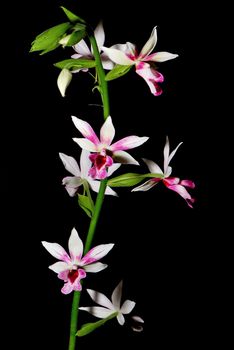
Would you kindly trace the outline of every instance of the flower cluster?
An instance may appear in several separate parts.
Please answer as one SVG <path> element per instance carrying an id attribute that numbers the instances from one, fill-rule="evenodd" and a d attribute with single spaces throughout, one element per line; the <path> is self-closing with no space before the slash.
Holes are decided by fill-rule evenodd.
<path id="1" fill-rule="evenodd" d="M 107 81 L 116 79 L 127 73 L 134 66 L 136 73 L 144 79 L 149 87 L 152 94 L 157 97 L 163 93 L 160 84 L 165 80 L 155 64 L 174 59 L 179 55 L 165 51 L 159 52 L 153 52 L 157 42 L 157 30 L 155 26 L 150 36 L 140 52 L 133 43 L 116 44 L 109 47 L 104 46 L 105 40 L 105 34 L 101 21 L 91 35 L 90 28 L 84 20 L 63 7 L 62 8 L 69 21 L 51 28 L 36 37 L 33 43 L 31 51 L 40 51 L 44 54 L 53 50 L 59 46 L 72 47 L 75 52 L 68 59 L 54 64 L 61 70 L 57 82 L 60 91 L 63 97 L 74 73 L 87 72 L 95 68 L 94 81 L 103 101 L 103 108 L 104 122 L 98 135 L 93 129 L 91 125 L 85 120 L 72 116 L 72 121 L 82 137 L 73 138 L 74 142 L 80 147 L 81 151 L 79 164 L 74 158 L 63 153 L 58 154 L 65 168 L 71 175 L 63 178 L 62 182 L 70 197 L 77 196 L 79 205 L 91 219 L 84 245 L 75 228 L 72 229 L 68 242 L 69 255 L 60 244 L 42 241 L 44 248 L 55 258 L 60 260 L 49 266 L 64 284 L 61 290 L 63 294 L 68 294 L 74 291 L 75 305 L 79 305 L 78 293 L 82 290 L 82 280 L 90 273 L 97 273 L 105 269 L 107 265 L 100 262 L 114 247 L 114 243 L 102 244 L 92 247 L 92 243 L 102 204 L 105 195 L 118 196 L 112 187 L 124 186 L 128 187 L 138 185 L 132 189 L 132 192 L 147 191 L 161 182 L 169 189 L 177 193 L 192 207 L 195 200 L 189 193 L 187 189 L 196 187 L 193 181 L 171 176 L 172 170 L 170 163 L 182 142 L 171 152 L 168 136 L 164 149 L 164 161 L 163 170 L 154 161 L 142 158 L 150 173 L 144 174 L 126 173 L 115 178 L 111 178 L 114 173 L 122 164 L 141 165 L 128 151 L 144 144 L 149 138 L 145 136 L 129 135 L 115 142 L 115 129 L 109 111 L 109 105 Z M 116 318 L 120 326 L 125 324 L 125 316 L 131 313 L 135 306 L 135 302 L 127 299 L 121 304 L 123 283 L 121 280 L 112 293 L 110 301 L 104 294 L 88 288 L 87 293 L 98 306 L 77 307 L 77 310 L 72 309 L 72 315 L 71 322 L 76 323 L 78 318 L 72 316 L 80 310 L 86 311 L 101 320 L 85 325 L 76 333 L 71 329 L 69 350 L 75 350 L 76 335 L 81 336 L 86 335 L 112 318 Z M 143 319 L 138 316 L 132 316 L 134 323 L 132 329 L 138 332 L 143 330 Z M 95 205 L 90 190 L 98 193 Z M 90 45 L 85 42 L 85 37 L 89 37 Z"/>

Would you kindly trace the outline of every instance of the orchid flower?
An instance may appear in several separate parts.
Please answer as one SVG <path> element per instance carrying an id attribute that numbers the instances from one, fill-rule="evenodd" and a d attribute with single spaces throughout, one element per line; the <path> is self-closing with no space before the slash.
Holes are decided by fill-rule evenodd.
<path id="1" fill-rule="evenodd" d="M 125 320 L 123 315 L 132 313 L 131 312 L 136 305 L 135 301 L 127 300 L 121 305 L 122 292 L 123 282 L 121 281 L 114 290 L 110 300 L 103 294 L 99 292 L 89 289 L 87 291 L 91 298 L 96 303 L 102 306 L 79 307 L 80 310 L 83 310 L 88 312 L 94 316 L 103 319 L 108 317 L 114 313 L 117 313 L 116 317 L 119 324 L 124 326 Z M 133 319 L 138 322 L 145 323 L 139 316 L 134 316 Z M 136 331 L 136 328 L 132 329 Z M 138 330 L 139 332 L 139 327 Z"/>
<path id="2" fill-rule="evenodd" d="M 164 173 L 161 169 L 157 164 L 152 161 L 147 159 L 143 159 L 149 169 L 150 173 L 156 173 L 164 175 L 162 178 L 153 178 L 147 181 L 143 184 L 133 189 L 132 191 L 147 191 L 153 187 L 161 181 L 163 182 L 166 187 L 178 193 L 182 197 L 184 198 L 187 203 L 189 207 L 192 207 L 192 203 L 194 203 L 195 199 L 191 197 L 186 188 L 186 187 L 191 188 L 195 188 L 194 182 L 190 180 L 181 180 L 177 177 L 170 177 L 171 173 L 172 173 L 172 169 L 169 165 L 176 152 L 182 143 L 182 141 L 170 154 L 170 149 L 169 140 L 167 136 L 166 143 L 164 149 Z"/>
<path id="3" fill-rule="evenodd" d="M 91 152 L 85 151 L 87 150 L 82 150 L 80 158 L 80 167 L 74 158 L 63 153 L 58 153 L 67 171 L 69 171 L 73 176 L 68 176 L 63 179 L 62 182 L 70 196 L 74 196 L 77 192 L 79 187 L 87 184 L 93 191 L 98 193 L 100 186 L 100 182 L 92 179 L 88 174 L 92 164 L 89 158 Z M 108 168 L 108 176 L 112 175 L 114 171 L 118 169 L 122 165 L 117 163 Z M 117 193 L 108 186 L 106 188 L 105 194 L 110 195 L 117 196 Z"/>
<path id="4" fill-rule="evenodd" d="M 85 121 L 73 116 L 72 119 L 76 127 L 81 133 L 85 138 L 73 138 L 74 141 L 82 148 L 95 153 L 90 155 L 90 159 L 94 166 L 90 169 L 89 174 L 93 179 L 105 179 L 108 175 L 107 168 L 113 165 L 114 160 L 118 163 L 140 165 L 137 161 L 125 151 L 139 146 L 148 140 L 148 137 L 129 136 L 122 139 L 112 144 L 111 143 L 115 135 L 115 130 L 110 115 L 106 120 L 101 128 L 100 133 L 100 140 L 92 128 L 90 124 Z"/>
<path id="5" fill-rule="evenodd" d="M 148 85 L 153 95 L 157 96 L 161 94 L 162 90 L 158 83 L 163 82 L 164 78 L 162 74 L 158 72 L 155 68 L 147 62 L 164 62 L 178 57 L 178 55 L 167 52 L 161 52 L 151 53 L 155 47 L 157 42 L 157 32 L 156 27 L 154 27 L 151 35 L 139 54 L 138 53 L 134 44 L 128 42 L 125 44 L 120 44 L 114 45 L 110 48 L 102 47 L 103 50 L 114 63 L 121 65 L 135 65 L 136 69 L 136 73 L 144 79 Z"/>
<path id="6" fill-rule="evenodd" d="M 82 257 L 83 253 L 83 244 L 75 228 L 73 228 L 68 242 L 69 251 L 70 255 L 68 255 L 64 248 L 60 245 L 56 243 L 50 243 L 45 241 L 41 242 L 44 247 L 51 255 L 60 261 L 55 263 L 49 267 L 50 269 L 58 274 L 58 278 L 66 282 L 61 290 L 63 294 L 70 294 L 73 290 L 78 291 L 82 289 L 81 285 L 80 280 L 86 277 L 86 272 L 93 272 L 95 273 L 101 271 L 108 266 L 97 261 L 106 255 L 113 248 L 114 244 L 105 244 L 99 245 L 93 248 Z"/>
<path id="7" fill-rule="evenodd" d="M 75 45 L 73 47 L 76 52 L 76 53 L 71 56 L 71 57 L 76 59 L 80 58 L 93 60 L 94 58 L 92 47 L 91 51 L 83 39 Z M 96 40 L 99 51 L 100 53 L 105 40 L 105 33 L 104 31 L 102 22 L 100 22 L 94 31 L 94 35 Z M 103 68 L 107 70 L 111 70 L 114 66 L 114 64 L 108 57 L 105 53 L 101 53 L 100 57 L 102 62 Z M 73 73 L 77 73 L 81 70 L 86 73 L 88 70 L 87 68 L 84 68 L 73 71 Z"/>

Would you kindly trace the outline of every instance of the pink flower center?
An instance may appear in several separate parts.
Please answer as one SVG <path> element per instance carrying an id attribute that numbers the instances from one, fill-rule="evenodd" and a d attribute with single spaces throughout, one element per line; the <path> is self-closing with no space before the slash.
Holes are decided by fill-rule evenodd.
<path id="1" fill-rule="evenodd" d="M 78 278 L 79 274 L 78 270 L 71 270 L 68 275 L 68 278 L 72 284 L 74 283 L 77 278 Z"/>
<path id="2" fill-rule="evenodd" d="M 95 164 L 98 170 L 100 170 L 106 163 L 106 156 L 101 155 L 97 155 L 96 159 L 95 160 Z"/>

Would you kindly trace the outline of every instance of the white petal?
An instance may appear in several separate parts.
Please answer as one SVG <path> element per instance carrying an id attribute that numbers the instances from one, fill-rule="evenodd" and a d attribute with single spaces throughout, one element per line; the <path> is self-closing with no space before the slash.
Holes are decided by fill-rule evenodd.
<path id="1" fill-rule="evenodd" d="M 82 56 L 88 57 L 86 56 L 92 56 L 91 52 L 88 47 L 84 40 L 82 39 L 80 42 L 73 46 L 74 50 L 79 54 Z"/>
<path id="2" fill-rule="evenodd" d="M 139 163 L 128 153 L 124 151 L 115 151 L 113 157 L 115 161 L 122 164 L 126 164 L 139 165 Z"/>
<path id="3" fill-rule="evenodd" d="M 77 189 L 78 187 L 82 185 L 82 183 L 83 183 L 81 178 L 79 177 L 74 176 L 70 177 L 72 176 L 68 176 L 64 178 L 63 177 L 62 184 L 65 185 L 67 187 L 74 189 L 78 190 Z"/>
<path id="4" fill-rule="evenodd" d="M 117 64 L 124 65 L 133 65 L 136 63 L 128 57 L 125 53 L 119 50 L 110 48 L 102 47 L 103 52 L 114 62 Z"/>
<path id="5" fill-rule="evenodd" d="M 137 316 L 132 316 L 131 318 L 135 321 L 140 323 L 144 323 L 144 321 L 141 317 Z"/>
<path id="6" fill-rule="evenodd" d="M 115 64 L 115 63 L 110 60 L 108 56 L 104 53 L 101 54 L 101 58 L 102 64 L 104 69 L 108 70 L 112 70 L 114 68 Z"/>
<path id="7" fill-rule="evenodd" d="M 128 314 L 132 311 L 136 304 L 135 302 L 130 300 L 126 300 L 121 307 L 120 311 L 122 311 L 120 312 L 124 314 Z"/>
<path id="8" fill-rule="evenodd" d="M 120 325 L 124 325 L 125 321 L 125 320 L 124 316 L 120 313 L 117 315 L 117 319 Z"/>
<path id="9" fill-rule="evenodd" d="M 89 140 L 84 138 L 73 138 L 73 141 L 77 143 L 81 148 L 87 150 L 91 152 L 97 152 L 97 148 L 95 144 Z"/>
<path id="10" fill-rule="evenodd" d="M 114 163 L 108 168 L 107 173 L 108 171 L 108 177 L 112 175 L 112 174 L 122 165 L 118 163 Z"/>
<path id="11" fill-rule="evenodd" d="M 87 272 L 96 273 L 101 271 L 105 269 L 105 267 L 106 269 L 108 265 L 107 264 L 103 264 L 99 262 L 94 263 L 89 265 L 84 266 L 85 271 Z"/>
<path id="12" fill-rule="evenodd" d="M 78 234 L 78 233 L 75 228 L 73 228 L 68 242 L 69 249 L 70 255 L 72 260 L 75 261 L 79 262 L 82 256 L 83 252 L 83 243 Z"/>
<path id="13" fill-rule="evenodd" d="M 68 171 L 75 176 L 80 176 L 80 170 L 78 164 L 74 158 L 63 153 L 59 153 L 59 156 L 62 161 L 65 168 Z"/>
<path id="14" fill-rule="evenodd" d="M 80 266 L 84 266 L 91 263 L 95 262 L 99 260 L 103 257 L 107 255 L 112 248 L 113 248 L 114 244 L 101 244 L 103 245 L 99 245 L 91 249 L 82 259 Z"/>
<path id="15" fill-rule="evenodd" d="M 110 310 L 103 307 L 98 307 L 95 306 L 91 307 L 79 307 L 79 310 L 87 311 L 88 312 L 94 316 L 101 319 L 106 318 L 112 314 L 113 312 L 113 310 Z"/>
<path id="16" fill-rule="evenodd" d="M 180 146 L 183 142 L 180 142 L 177 147 L 173 150 L 169 156 L 168 161 L 168 165 L 172 159 Z"/>
<path id="17" fill-rule="evenodd" d="M 123 281 L 120 281 L 120 282 L 116 287 L 113 292 L 111 298 L 113 304 L 116 310 L 119 310 L 120 308 L 121 299 L 122 295 Z"/>
<path id="18" fill-rule="evenodd" d="M 74 197 L 77 191 L 77 188 L 73 188 L 68 186 L 65 186 L 65 188 L 67 191 L 69 195 L 69 196 Z"/>
<path id="19" fill-rule="evenodd" d="M 42 244 L 47 251 L 54 257 L 58 259 L 63 261 L 68 262 L 70 261 L 70 258 L 64 248 L 60 245 L 56 243 L 52 243 L 44 241 L 42 241 Z"/>
<path id="20" fill-rule="evenodd" d="M 149 138 L 150 137 L 139 137 L 135 135 L 131 135 L 133 136 L 124 137 L 126 138 L 121 139 L 110 146 L 109 149 L 114 152 L 117 151 L 126 150 L 138 147 L 139 146 L 146 142 Z"/>
<path id="21" fill-rule="evenodd" d="M 99 305 L 103 306 L 111 310 L 115 310 L 113 305 L 109 299 L 103 294 L 96 291 L 95 290 L 87 289 L 87 291 L 93 301 Z"/>
<path id="22" fill-rule="evenodd" d="M 171 175 L 172 171 L 172 167 L 168 166 L 165 174 L 164 173 L 165 178 L 169 177 Z"/>
<path id="23" fill-rule="evenodd" d="M 146 55 L 148 56 L 152 51 L 156 45 L 157 41 L 157 34 L 156 25 L 153 29 L 150 37 L 142 49 L 140 53 L 140 56 L 146 56 Z"/>
<path id="24" fill-rule="evenodd" d="M 162 170 L 161 169 L 156 163 L 151 160 L 150 160 L 143 158 L 143 160 L 146 164 L 147 165 L 150 172 L 153 173 L 163 174 Z"/>
<path id="25" fill-rule="evenodd" d="M 67 263 L 63 262 L 59 261 L 61 262 L 57 262 L 52 265 L 49 266 L 49 270 L 50 269 L 56 273 L 59 273 L 65 271 L 69 269 L 69 265 Z"/>
<path id="26" fill-rule="evenodd" d="M 72 116 L 72 120 L 77 129 L 78 129 L 83 136 L 84 137 L 93 143 L 93 144 L 98 145 L 100 142 L 96 134 L 90 124 L 85 121 L 74 116 Z"/>
<path id="27" fill-rule="evenodd" d="M 169 161 L 168 162 L 170 149 L 169 139 L 167 135 L 166 137 L 166 142 L 164 148 L 163 155 L 164 153 L 164 175 L 167 171 L 167 169 Z"/>
<path id="28" fill-rule="evenodd" d="M 106 188 L 105 195 L 110 195 L 118 197 L 118 194 L 108 186 Z"/>
<path id="29" fill-rule="evenodd" d="M 103 45 L 104 45 L 105 39 L 105 35 L 102 21 L 101 20 L 94 31 L 94 35 L 97 42 L 97 45 L 99 49 L 99 53 L 100 52 Z"/>
<path id="30" fill-rule="evenodd" d="M 88 180 L 88 173 L 92 165 L 92 163 L 89 158 L 90 154 L 90 152 L 84 149 L 83 148 L 81 154 L 80 159 L 81 177 Z"/>
<path id="31" fill-rule="evenodd" d="M 144 183 L 139 186 L 134 188 L 131 192 L 142 191 L 147 191 L 156 185 L 158 182 L 155 181 L 151 179 L 149 180 L 148 180 Z"/>
<path id="32" fill-rule="evenodd" d="M 65 94 L 66 90 L 70 83 L 72 79 L 72 74 L 68 69 L 64 68 L 65 69 L 62 69 L 58 77 L 57 81 L 57 85 L 62 96 L 65 97 Z"/>
<path id="33" fill-rule="evenodd" d="M 150 57 L 147 58 L 147 61 L 158 62 L 164 62 L 175 58 L 178 57 L 178 54 L 174 54 L 167 52 L 156 52 L 158 53 L 151 54 Z"/>
<path id="34" fill-rule="evenodd" d="M 100 133 L 100 139 L 101 143 L 105 144 L 109 146 L 111 143 L 115 135 L 115 129 L 112 122 L 112 118 L 109 116 L 106 120 L 101 128 Z"/>

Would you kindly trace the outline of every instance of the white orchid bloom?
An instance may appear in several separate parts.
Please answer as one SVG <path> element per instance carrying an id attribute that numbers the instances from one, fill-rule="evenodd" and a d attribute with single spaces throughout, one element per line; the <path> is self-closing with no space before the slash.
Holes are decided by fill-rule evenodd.
<path id="1" fill-rule="evenodd" d="M 95 247 L 90 250 L 83 256 L 83 243 L 78 234 L 75 228 L 73 228 L 68 243 L 69 251 L 70 255 L 68 255 L 64 248 L 60 244 L 43 241 L 42 240 L 42 244 L 47 251 L 54 257 L 60 261 L 48 267 L 57 274 L 58 274 L 58 278 L 66 282 L 61 290 L 63 294 L 70 294 L 73 290 L 78 291 L 82 289 L 81 285 L 80 280 L 86 277 L 86 272 L 91 272 L 95 273 L 101 271 L 108 266 L 97 261 L 106 255 L 113 248 L 114 244 L 105 244 L 99 245 Z"/>
<path id="2" fill-rule="evenodd" d="M 89 158 L 91 153 L 86 150 L 82 150 L 80 158 L 80 167 L 74 158 L 63 153 L 59 153 L 59 156 L 63 163 L 66 170 L 74 176 L 68 176 L 62 179 L 62 183 L 65 187 L 67 191 L 70 196 L 74 196 L 77 192 L 79 187 L 84 185 L 85 181 L 94 192 L 99 192 L 100 185 L 100 181 L 94 180 L 90 175 L 89 177 L 89 172 L 92 166 L 92 162 Z M 108 169 L 108 176 L 110 176 L 119 168 L 121 164 L 117 163 L 113 163 Z M 117 196 L 117 193 L 108 186 L 106 188 L 105 194 L 110 195 Z"/>
<path id="3" fill-rule="evenodd" d="M 125 323 L 125 319 L 123 315 L 132 313 L 131 312 L 136 305 L 135 301 L 127 300 L 121 305 L 122 292 L 123 282 L 121 281 L 114 290 L 110 300 L 103 294 L 99 292 L 89 289 L 87 291 L 91 298 L 96 303 L 102 306 L 81 307 L 78 309 L 83 310 L 88 312 L 94 316 L 101 319 L 106 318 L 113 314 L 117 312 L 117 316 L 116 317 L 119 324 L 122 325 Z M 137 320 L 142 323 L 144 322 L 140 317 L 141 321 Z"/>
<path id="4" fill-rule="evenodd" d="M 156 27 L 154 27 L 150 37 L 144 46 L 139 54 L 138 53 L 134 44 L 128 42 L 125 44 L 121 44 L 113 45 L 111 48 L 103 47 L 102 48 L 104 52 L 111 60 L 117 64 L 122 65 L 135 65 L 136 69 L 136 73 L 142 77 L 146 82 L 150 89 L 152 94 L 156 96 L 161 95 L 162 91 L 161 87 L 157 84 L 164 81 L 163 75 L 157 71 L 157 70 L 147 62 L 164 62 L 178 57 L 178 55 L 167 52 L 161 52 L 151 53 L 155 47 L 157 42 L 157 32 Z"/>
<path id="5" fill-rule="evenodd" d="M 102 49 L 103 44 L 104 46 L 105 38 L 105 34 L 102 22 L 100 22 L 94 31 L 94 34 L 97 44 L 99 50 L 102 63 L 104 69 L 109 70 L 111 70 L 114 66 L 114 65 L 113 61 L 109 59 L 107 55 L 105 53 L 101 53 Z M 71 56 L 73 58 L 78 59 L 78 58 L 94 60 L 93 51 L 91 47 L 91 51 L 83 39 L 75 45 L 73 47 L 76 52 L 76 53 Z M 81 70 L 87 73 L 88 69 L 86 68 L 83 69 L 79 69 L 72 72 L 72 73 L 76 73 L 80 71 Z"/>

